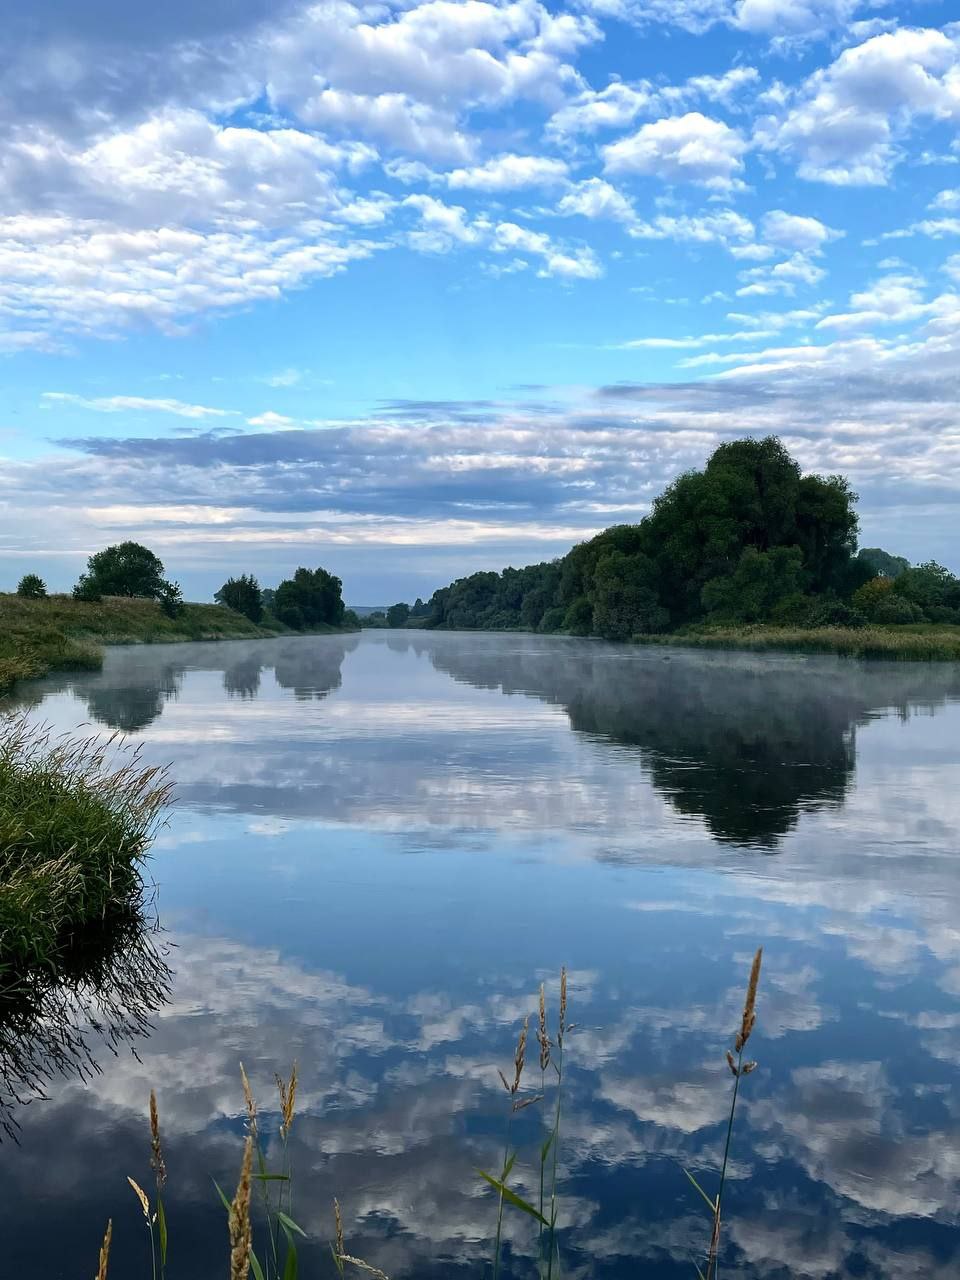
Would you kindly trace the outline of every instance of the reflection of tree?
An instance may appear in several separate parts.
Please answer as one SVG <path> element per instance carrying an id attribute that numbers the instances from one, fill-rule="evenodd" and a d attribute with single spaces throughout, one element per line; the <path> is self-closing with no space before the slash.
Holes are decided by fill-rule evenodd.
<path id="1" fill-rule="evenodd" d="M 935 705 L 960 692 L 960 677 L 950 665 L 864 665 L 845 660 L 800 660 L 734 655 L 618 650 L 591 643 L 509 645 L 490 643 L 425 644 L 436 667 L 459 680 L 508 693 L 521 692 L 565 707 L 574 730 L 604 738 L 637 752 L 658 790 L 682 813 L 702 817 L 717 841 L 773 848 L 805 809 L 842 804 L 854 771 L 856 727 L 880 709 Z"/>
<path id="2" fill-rule="evenodd" d="M 39 704 L 54 688 L 69 688 L 86 702 L 91 719 L 125 733 L 138 733 L 159 718 L 169 700 L 178 698 L 187 671 L 221 671 L 225 693 L 249 701 L 259 695 L 262 672 L 273 668 L 278 686 L 292 690 L 296 699 L 319 699 L 340 686 L 343 657 L 359 643 L 355 634 L 242 642 L 234 641 L 131 648 L 110 652 L 101 672 L 58 675 L 23 686 L 16 699 L 18 706 Z"/>
<path id="3" fill-rule="evenodd" d="M 259 654 L 243 654 L 237 661 L 225 666 L 223 673 L 223 688 L 228 695 L 247 700 L 255 699 L 259 691 L 262 663 Z"/>
<path id="4" fill-rule="evenodd" d="M 359 643 L 356 635 L 346 635 L 315 638 L 305 637 L 293 640 L 276 642 L 277 648 L 271 653 L 276 681 L 283 689 L 291 689 L 298 700 L 322 699 L 341 686 L 341 668 L 344 657 Z"/>
<path id="5" fill-rule="evenodd" d="M 156 934 L 140 913 L 126 912 L 105 920 L 74 943 L 58 959 L 56 974 L 38 967 L 21 974 L 0 993 L 0 1126 L 9 1136 L 16 1136 L 15 1107 L 45 1096 L 45 1086 L 59 1075 L 77 1074 L 87 1079 L 99 1070 L 94 1053 L 96 1043 L 105 1043 L 115 1052 L 124 1042 L 131 1042 L 151 1032 L 151 1019 L 168 1000 L 171 976 Z"/>

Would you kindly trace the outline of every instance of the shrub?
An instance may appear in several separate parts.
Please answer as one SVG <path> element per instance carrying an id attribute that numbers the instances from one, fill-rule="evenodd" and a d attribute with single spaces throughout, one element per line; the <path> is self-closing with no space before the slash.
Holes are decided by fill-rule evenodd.
<path id="1" fill-rule="evenodd" d="M 924 613 L 916 604 L 897 594 L 890 592 L 886 597 L 879 600 L 873 607 L 871 615 L 872 620 L 880 624 L 906 624 L 924 620 Z"/>
<path id="2" fill-rule="evenodd" d="M 808 625 L 813 628 L 836 627 L 853 629 L 865 627 L 867 620 L 863 613 L 859 610 L 838 600 L 826 599 L 820 602 L 812 612 Z"/>
<path id="3" fill-rule="evenodd" d="M 18 584 L 16 594 L 24 598 L 37 599 L 46 598 L 48 593 L 46 585 L 42 578 L 36 574 L 30 573 L 23 576 Z"/>
<path id="4" fill-rule="evenodd" d="M 882 602 L 887 600 L 894 587 L 894 581 L 892 577 L 878 576 L 870 580 L 855 591 L 851 598 L 851 603 L 869 618 L 876 620 L 876 610 Z"/>

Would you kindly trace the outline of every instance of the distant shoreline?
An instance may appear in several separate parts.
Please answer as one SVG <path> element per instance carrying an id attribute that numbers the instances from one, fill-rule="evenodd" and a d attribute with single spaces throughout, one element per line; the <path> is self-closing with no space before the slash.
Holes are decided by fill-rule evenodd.
<path id="1" fill-rule="evenodd" d="M 274 622 L 265 627 L 222 605 L 187 603 L 174 619 L 166 616 L 156 601 L 137 598 L 106 598 L 98 602 L 78 601 L 67 595 L 28 600 L 12 594 L 0 594 L 0 694 L 9 693 L 20 680 L 37 679 L 56 671 L 97 670 L 103 666 L 103 646 L 211 642 L 224 640 L 265 639 L 313 634 L 356 634 L 358 629 L 327 627 L 298 631 Z"/>

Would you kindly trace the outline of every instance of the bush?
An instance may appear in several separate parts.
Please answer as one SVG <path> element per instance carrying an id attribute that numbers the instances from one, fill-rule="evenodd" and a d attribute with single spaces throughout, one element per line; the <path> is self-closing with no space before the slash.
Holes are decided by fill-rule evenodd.
<path id="1" fill-rule="evenodd" d="M 795 592 L 787 596 L 776 605 L 771 612 L 771 620 L 775 625 L 794 627 L 805 627 L 811 625 L 811 619 L 818 607 L 818 601 L 799 592 Z"/>
<path id="2" fill-rule="evenodd" d="M 177 617 L 183 612 L 184 604 L 182 593 L 178 583 L 164 582 L 158 598 L 161 609 L 165 616 L 172 619 Z"/>
<path id="3" fill-rule="evenodd" d="M 960 608 L 953 608 L 943 605 L 936 605 L 929 607 L 926 611 L 926 617 L 932 622 L 942 624 L 956 625 L 960 624 Z"/>
<path id="4" fill-rule="evenodd" d="M 47 597 L 47 588 L 42 578 L 35 574 L 30 573 L 23 576 L 17 586 L 16 594 L 24 598 L 39 599 Z"/>
<path id="5" fill-rule="evenodd" d="M 861 611 L 838 600 L 825 599 L 818 603 L 811 614 L 808 625 L 813 628 L 835 627 L 852 629 L 861 628 L 867 625 L 867 619 Z"/>
<path id="6" fill-rule="evenodd" d="M 870 616 L 874 622 L 881 624 L 903 624 L 919 622 L 924 620 L 924 612 L 916 604 L 897 594 L 891 592 L 874 605 Z"/>
<path id="7" fill-rule="evenodd" d="M 73 598 L 79 601 L 96 603 L 101 601 L 103 595 L 95 579 L 90 574 L 82 574 L 72 592 Z"/>
<path id="8" fill-rule="evenodd" d="M 894 587 L 893 577 L 877 576 L 858 588 L 851 597 L 851 603 L 869 618 L 876 620 L 876 611 L 880 604 L 888 599 Z"/>

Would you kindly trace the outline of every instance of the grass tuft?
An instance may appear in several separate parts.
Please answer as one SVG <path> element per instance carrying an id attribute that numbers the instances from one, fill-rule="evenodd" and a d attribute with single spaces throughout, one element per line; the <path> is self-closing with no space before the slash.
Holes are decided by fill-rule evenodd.
<path id="1" fill-rule="evenodd" d="M 56 968 L 58 958 L 73 947 L 85 929 L 115 914 L 139 911 L 143 890 L 142 867 L 151 838 L 171 795 L 164 769 L 143 767 L 138 751 L 128 749 L 113 736 L 85 738 L 53 737 L 49 730 L 33 726 L 23 717 L 8 718 L 0 730 L 0 993 L 16 985 L 17 976 L 34 967 Z"/>
<path id="2" fill-rule="evenodd" d="M 858 658 L 912 661 L 960 661 L 960 626 L 930 624 L 909 626 L 873 626 L 861 628 L 830 627 L 811 629 L 773 627 L 758 624 L 751 626 L 693 629 L 679 633 L 635 635 L 632 640 L 640 644 L 761 651 L 784 651 L 829 654 Z"/>

